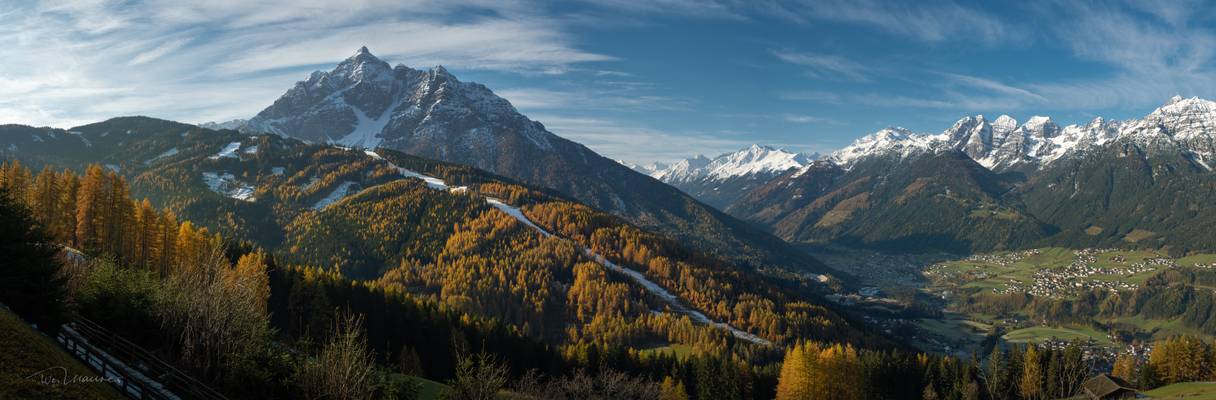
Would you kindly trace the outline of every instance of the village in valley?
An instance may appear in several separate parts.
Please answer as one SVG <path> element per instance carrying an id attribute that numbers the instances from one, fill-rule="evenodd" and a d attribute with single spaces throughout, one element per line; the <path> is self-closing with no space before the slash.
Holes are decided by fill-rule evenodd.
<path id="1" fill-rule="evenodd" d="M 1151 322 L 1136 318 L 1122 318 L 1083 324 L 1055 324 L 1037 320 L 1018 312 L 1000 315 L 961 311 L 958 305 L 973 301 L 974 295 L 1025 295 L 1031 298 L 1068 300 L 1091 291 L 1129 292 L 1143 286 L 1147 280 L 1164 270 L 1181 267 L 1216 268 L 1216 255 L 1201 254 L 1175 258 L 1158 251 L 1105 248 L 1068 249 L 1062 248 L 1040 248 L 1025 250 L 979 254 L 951 260 L 940 254 L 917 259 L 876 254 L 853 258 L 883 265 L 869 267 L 888 272 L 878 277 L 865 275 L 865 266 L 832 264 L 858 276 L 861 285 L 854 292 L 831 295 L 830 300 L 864 310 L 863 319 L 887 332 L 910 338 L 922 350 L 964 356 L 988 350 L 998 343 L 1032 343 L 1059 349 L 1071 343 L 1082 343 L 1087 358 L 1098 364 L 1109 364 L 1120 354 L 1132 354 L 1143 358 L 1149 355 L 1148 341 L 1175 334 L 1192 332 L 1176 323 Z"/>

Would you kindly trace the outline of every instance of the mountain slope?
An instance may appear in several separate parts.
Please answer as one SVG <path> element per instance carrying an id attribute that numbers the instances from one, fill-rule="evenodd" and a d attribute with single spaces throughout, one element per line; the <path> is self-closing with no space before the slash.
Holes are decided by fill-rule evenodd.
<path id="1" fill-rule="evenodd" d="M 636 224 L 675 235 L 701 249 L 758 267 L 776 267 L 797 271 L 824 271 L 821 263 L 766 233 L 702 203 L 683 193 L 594 152 L 584 146 L 548 132 L 543 125 L 518 113 L 512 105 L 480 84 L 462 82 L 439 66 L 423 72 L 403 66 L 391 67 L 363 48 L 329 72 L 315 72 L 249 121 L 242 129 L 247 132 L 269 132 L 311 141 L 367 148 L 383 147 L 418 156 L 468 165 L 539 187 L 550 188 L 592 206 L 623 217 Z"/>
<path id="2" fill-rule="evenodd" d="M 557 192 L 531 187 L 471 167 L 419 158 L 386 149 L 362 150 L 312 144 L 273 135 L 250 136 L 233 131 L 217 131 L 148 118 L 130 116 L 65 130 L 9 126 L 0 129 L 0 144 L 26 143 L 35 132 L 49 142 L 47 153 L 32 150 L 3 155 L 5 160 L 20 160 L 24 165 L 78 168 L 91 163 L 107 164 L 117 186 L 124 176 L 136 193 L 205 228 L 270 249 L 281 263 L 316 265 L 354 279 L 369 280 L 467 312 L 496 318 L 536 337 L 556 342 L 592 341 L 633 346 L 667 341 L 669 331 L 692 329 L 701 340 L 741 343 L 783 343 L 798 337 L 879 339 L 864 333 L 834 311 L 817 304 L 825 286 L 806 279 L 770 277 L 686 245 L 677 239 L 642 230 L 622 219 L 579 204 Z M 76 154 L 73 161 L 60 164 L 47 161 L 64 159 L 63 154 Z M 12 181 L 35 182 L 36 176 Z"/>
<path id="3" fill-rule="evenodd" d="M 1216 102 L 1176 97 L 1140 120 L 1114 121 L 1098 118 L 1086 124 L 1061 127 L 1045 117 L 1035 117 L 1022 124 L 1004 115 L 991 122 L 982 116 L 965 117 L 938 135 L 916 134 L 901 128 L 888 128 L 860 139 L 823 161 L 784 175 L 752 191 L 727 207 L 729 213 L 760 224 L 785 239 L 797 242 L 832 242 L 869 246 L 973 251 L 1057 244 L 1076 246 L 1168 246 L 1177 250 L 1209 248 L 1216 243 L 1208 239 L 1211 222 L 1201 205 L 1216 200 L 1210 161 L 1216 149 Z"/>
<path id="4" fill-rule="evenodd" d="M 818 162 L 805 169 L 785 175 L 748 194 L 727 210 L 770 227 L 781 237 L 800 242 L 834 242 L 857 246 L 906 251 L 930 249 L 963 252 L 986 247 L 996 238 L 998 248 L 1031 243 L 1048 234 L 1051 230 L 1018 208 L 1009 206 L 1000 198 L 1009 188 L 1008 182 L 974 162 L 961 152 L 951 151 L 942 153 L 891 154 L 889 158 L 874 158 L 857 161 L 848 171 L 828 162 Z"/>
<path id="5" fill-rule="evenodd" d="M 1111 143 L 1062 160 L 1032 176 L 1031 180 L 1019 188 L 1017 194 L 1034 213 L 1057 224 L 1065 233 L 1063 240 L 1107 246 L 1169 246 L 1180 251 L 1191 249 L 1210 249 L 1216 245 L 1210 233 L 1216 218 L 1204 209 L 1216 197 L 1216 177 L 1207 162 L 1211 159 L 1216 125 L 1215 103 L 1196 99 L 1175 99 L 1141 120 L 1128 122 Z"/>

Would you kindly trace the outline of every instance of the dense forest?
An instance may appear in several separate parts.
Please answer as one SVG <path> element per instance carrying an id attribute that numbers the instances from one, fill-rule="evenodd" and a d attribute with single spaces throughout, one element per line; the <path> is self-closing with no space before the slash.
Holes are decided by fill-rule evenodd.
<path id="1" fill-rule="evenodd" d="M 133 197 L 147 198 L 160 214 L 171 209 L 176 217 L 237 242 L 246 242 L 264 249 L 285 265 L 310 265 L 356 280 L 375 280 L 467 312 L 500 320 L 550 343 L 578 342 L 589 338 L 642 348 L 678 343 L 719 351 L 734 346 L 731 335 L 691 322 L 619 274 L 575 265 L 594 261 L 586 249 L 641 273 L 675 295 L 683 305 L 769 341 L 784 342 L 794 337 L 822 340 L 884 341 L 833 310 L 825 308 L 818 295 L 840 284 L 769 266 L 761 267 L 700 250 L 641 230 L 624 220 L 574 203 L 548 190 L 529 188 L 469 167 L 432 161 L 381 149 L 382 160 L 357 150 L 311 145 L 270 135 L 255 137 L 142 118 L 122 118 L 78 128 L 77 134 L 40 132 L 46 142 L 58 140 L 67 149 L 84 139 L 97 152 L 71 157 L 77 162 L 29 156 L 38 167 L 62 165 L 84 171 L 90 158 L 107 164 L 100 172 L 129 180 Z M 535 220 L 545 208 L 578 210 L 589 223 L 584 234 L 560 233 L 557 238 L 543 238 L 485 203 L 488 196 L 522 208 Z M 417 179 L 402 179 L 397 167 L 439 177 L 466 192 L 432 190 Z M 235 187 L 249 190 L 242 200 L 229 196 Z M 217 157 L 217 150 L 236 145 L 232 156 Z M 324 200 L 344 190 L 331 205 Z M 215 188 L 207 178 L 223 177 Z M 27 171 L 30 181 L 40 175 Z"/>
<path id="2" fill-rule="evenodd" d="M 674 356 L 644 357 L 623 348 L 590 344 L 556 347 L 524 336 L 517 329 L 371 282 L 358 282 L 315 267 L 279 266 L 271 255 L 211 234 L 187 221 L 177 221 L 171 212 L 147 211 L 147 202 L 130 200 L 123 178 L 94 165 L 80 178 L 73 173 L 45 170 L 32 180 L 19 165 L 5 165 L 2 182 L 6 214 L 17 215 L 11 226 L 28 226 L 27 236 L 11 243 L 28 243 L 34 250 L 29 264 L 62 271 L 32 280 L 12 269 L 6 283 L 20 287 L 6 293 L 4 301 L 26 317 L 64 315 L 64 306 L 178 362 L 235 398 L 357 398 L 408 397 L 414 389 L 403 373 L 470 385 L 498 383 L 490 394 L 504 387 L 507 377 L 530 377 L 534 390 L 588 391 L 609 396 L 618 387 L 596 383 L 605 380 L 633 382 L 640 399 L 663 388 L 658 382 L 677 371 L 687 371 L 678 378 L 699 380 L 715 387 L 744 387 L 739 381 L 761 379 L 744 363 L 712 354 L 677 360 Z M 52 177 L 79 184 L 50 196 L 24 183 L 44 181 Z M 70 257 L 57 257 L 56 245 L 78 246 L 89 256 L 86 261 Z M 52 232 L 55 220 L 70 224 L 75 229 Z M 477 374 L 502 375 L 502 379 L 485 381 Z M 45 212 L 53 204 L 60 212 Z M 40 286 L 60 289 L 34 291 Z"/>

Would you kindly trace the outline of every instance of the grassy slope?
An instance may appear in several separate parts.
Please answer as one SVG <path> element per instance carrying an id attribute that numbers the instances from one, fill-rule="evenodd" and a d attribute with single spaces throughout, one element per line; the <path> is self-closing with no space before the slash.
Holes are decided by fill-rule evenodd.
<path id="1" fill-rule="evenodd" d="M 421 377 L 413 376 L 409 376 L 406 378 L 413 380 L 420 385 L 418 399 L 421 400 L 433 400 L 440 399 L 441 394 L 447 387 L 447 385 Z"/>
<path id="2" fill-rule="evenodd" d="M 684 359 L 693 354 L 693 350 L 692 346 L 684 344 L 671 344 L 667 345 L 640 350 L 640 353 L 644 355 L 672 354 L 679 359 Z"/>
<path id="3" fill-rule="evenodd" d="M 1012 279 L 1025 285 L 1033 282 L 1033 274 L 1041 269 L 1063 268 L 1077 259 L 1073 249 L 1057 248 L 1040 248 L 1038 253 L 1006 265 L 985 261 L 959 260 L 942 262 L 934 266 L 953 275 L 944 280 L 940 279 L 932 284 L 947 287 L 955 286 L 961 289 L 980 290 L 1004 289 Z M 1017 343 L 1038 342 L 1053 337 L 1062 339 L 1093 338 L 1100 345 L 1114 345 L 1108 336 L 1087 326 L 1034 326 L 1008 332 L 1003 338 L 1008 341 Z M 1092 266 L 1104 268 L 1124 268 L 1146 259 L 1161 257 L 1170 258 L 1160 251 L 1120 249 L 1096 254 Z M 1139 317 L 1122 317 L 1102 320 L 1105 322 L 1121 322 L 1131 324 L 1147 332 L 1154 332 L 1154 338 L 1174 336 L 1180 334 L 1202 334 L 1194 329 L 1182 326 L 1181 321 L 1149 320 Z M 930 333 L 954 340 L 974 341 L 975 336 L 974 330 L 964 330 L 956 323 L 922 320 L 917 326 Z M 1131 275 L 1094 275 L 1089 278 L 1101 281 L 1120 281 L 1141 285 L 1160 270 L 1136 273 Z M 1216 262 L 1216 254 L 1194 254 L 1175 260 L 1179 266 L 1208 265 Z M 967 320 L 981 325 L 994 322 L 991 316 L 979 315 L 967 315 Z M 1014 253 L 1009 251 L 988 253 L 995 256 L 1002 256 Z M 985 273 L 984 279 L 977 277 Z M 1121 262 L 1116 256 L 1122 256 Z"/>
<path id="4" fill-rule="evenodd" d="M 1099 345 L 1108 346 L 1114 345 L 1106 335 L 1087 327 L 1051 327 L 1037 326 L 1035 327 L 1020 329 L 1007 333 L 1003 337 L 1006 341 L 1014 343 L 1023 343 L 1032 342 L 1036 343 L 1053 338 L 1065 340 L 1084 339 L 1093 338 Z"/>
<path id="5" fill-rule="evenodd" d="M 996 289 L 1003 289 L 1010 280 L 1028 284 L 1033 283 L 1033 273 L 1041 269 L 1062 268 L 1076 260 L 1073 250 L 1060 248 L 1043 248 L 1038 255 L 1030 256 L 1008 265 L 1003 265 L 987 262 L 980 262 L 965 260 L 943 262 L 944 270 L 958 273 L 965 272 L 984 272 L 990 275 L 985 279 L 970 280 L 962 284 L 961 288 Z M 1093 266 L 1109 268 L 1125 267 L 1148 258 L 1163 257 L 1162 253 L 1140 250 L 1117 250 L 1098 254 Z M 1158 271 L 1148 271 L 1129 276 L 1117 275 L 1094 275 L 1092 279 L 1104 281 L 1121 281 L 1137 284 L 1142 284 Z M 1216 261 L 1213 257 L 1202 255 L 1179 259 L 1179 265 L 1192 265 L 1197 262 L 1209 262 Z M 1123 256 L 1127 261 L 1118 262 L 1111 260 L 1116 255 Z M 1008 252 L 990 253 L 997 255 L 1010 254 Z"/>
<path id="6" fill-rule="evenodd" d="M 96 374 L 65 351 L 51 339 L 32 329 L 21 319 L 6 309 L 0 308 L 0 398 L 9 399 L 127 399 L 109 384 L 104 382 L 73 383 L 65 385 L 47 385 L 30 376 L 46 370 L 46 376 L 63 379 L 64 374 L 63 370 L 48 369 L 57 367 L 65 369 L 68 377 L 77 376 L 95 378 Z"/>
<path id="7" fill-rule="evenodd" d="M 1169 385 L 1142 393 L 1153 398 L 1166 399 L 1208 400 L 1216 400 L 1216 382 L 1188 382 Z"/>

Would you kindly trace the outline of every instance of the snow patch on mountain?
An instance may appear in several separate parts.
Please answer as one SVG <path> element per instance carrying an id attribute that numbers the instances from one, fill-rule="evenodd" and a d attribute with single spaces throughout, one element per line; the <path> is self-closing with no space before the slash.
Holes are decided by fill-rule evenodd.
<path id="1" fill-rule="evenodd" d="M 359 184 L 352 181 L 344 181 L 328 195 L 317 202 L 312 208 L 315 210 L 320 210 L 340 200 L 350 194 L 351 194 L 351 188 Z"/>
<path id="2" fill-rule="evenodd" d="M 87 147 L 92 147 L 92 145 L 91 141 L 84 137 L 83 133 L 79 131 L 68 131 L 69 134 L 73 135 L 81 140 L 83 144 Z"/>
<path id="3" fill-rule="evenodd" d="M 216 160 L 222 158 L 237 158 L 237 152 L 241 146 L 241 142 L 231 142 L 223 148 L 216 154 L 209 157 L 209 159 Z"/>
<path id="4" fill-rule="evenodd" d="M 375 159 L 387 162 L 389 166 L 397 170 L 399 174 L 408 178 L 415 178 L 423 180 L 428 187 L 436 190 L 465 191 L 467 188 L 463 186 L 451 188 L 441 179 L 425 175 L 399 166 L 385 159 L 377 153 L 371 150 L 364 150 L 365 154 Z"/>
<path id="5" fill-rule="evenodd" d="M 333 142 L 339 144 L 349 147 L 370 149 L 378 147 L 383 140 L 379 135 L 390 122 L 393 115 L 393 111 L 401 105 L 405 100 L 404 98 L 399 98 L 392 103 L 388 108 L 375 118 L 369 118 L 364 111 L 357 107 L 350 107 L 350 110 L 355 114 L 357 122 L 353 130 L 345 136 Z"/>
<path id="6" fill-rule="evenodd" d="M 649 292 L 662 300 L 678 313 L 688 315 L 694 322 L 717 327 L 726 330 L 738 338 L 762 345 L 771 345 L 771 342 L 752 334 L 738 329 L 727 323 L 714 321 L 700 311 L 685 306 L 678 297 L 656 283 L 650 280 L 641 272 L 621 266 L 596 253 L 591 248 L 583 248 L 584 255 L 612 271 L 623 274 Z M 496 198 L 486 197 L 487 203 L 512 217 L 526 226 L 538 232 L 545 237 L 552 237 L 551 233 L 536 225 L 518 208 L 507 204 Z"/>
<path id="7" fill-rule="evenodd" d="M 522 213 L 520 209 L 509 205 L 497 198 L 487 197 L 486 200 L 487 203 L 514 218 L 525 225 L 537 231 L 546 237 L 552 236 L 552 234 L 536 225 Z"/>
<path id="8" fill-rule="evenodd" d="M 243 201 L 254 201 L 254 196 L 255 188 L 251 185 L 238 181 L 234 175 L 230 173 L 202 172 L 203 180 L 210 190 L 227 197 Z"/>
<path id="9" fill-rule="evenodd" d="M 161 159 L 174 156 L 179 153 L 178 147 L 174 147 L 157 156 L 144 162 L 145 165 L 149 165 L 154 162 Z"/>
<path id="10" fill-rule="evenodd" d="M 771 342 L 752 334 L 738 329 L 727 323 L 714 321 L 698 310 L 684 306 L 678 297 L 656 283 L 650 280 L 641 272 L 621 266 L 596 253 L 589 248 L 583 248 L 585 255 L 608 269 L 618 273 L 622 273 L 649 292 L 660 298 L 679 313 L 688 315 L 694 322 L 714 326 L 726 330 L 736 337 L 745 340 L 758 344 L 771 345 Z"/>

